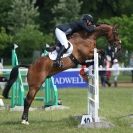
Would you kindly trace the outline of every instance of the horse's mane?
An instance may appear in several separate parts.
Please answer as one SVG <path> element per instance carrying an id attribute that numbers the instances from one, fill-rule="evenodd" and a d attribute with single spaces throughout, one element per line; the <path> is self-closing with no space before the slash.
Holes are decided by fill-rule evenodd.
<path id="1" fill-rule="evenodd" d="M 108 25 L 112 26 L 111 25 L 111 24 L 103 22 L 104 23 L 97 23 L 96 26 L 99 26 L 103 24 Z"/>

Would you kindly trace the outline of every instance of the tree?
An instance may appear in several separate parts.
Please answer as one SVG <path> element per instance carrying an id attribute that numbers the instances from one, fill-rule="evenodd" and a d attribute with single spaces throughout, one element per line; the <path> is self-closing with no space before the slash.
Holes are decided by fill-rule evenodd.
<path id="1" fill-rule="evenodd" d="M 0 31 L 0 49 L 1 53 L 0 51 L 0 56 L 2 56 L 7 55 L 6 51 L 4 55 L 4 52 L 8 46 L 12 43 L 13 36 L 7 34 L 5 28 L 1 28 Z"/>
<path id="2" fill-rule="evenodd" d="M 52 11 L 55 15 L 54 21 L 56 25 L 57 24 L 65 23 L 78 19 L 79 17 L 80 11 L 82 3 L 82 2 L 77 1 L 79 0 L 59 0 L 59 3 L 52 8 Z"/>
<path id="3" fill-rule="evenodd" d="M 82 7 L 81 10 L 82 13 L 90 13 L 96 17 L 96 19 L 101 18 L 109 18 L 115 16 L 121 16 L 123 14 L 127 15 L 131 15 L 133 11 L 133 4 L 132 0 L 81 0 L 79 1 L 83 1 Z"/>
<path id="4" fill-rule="evenodd" d="M 39 7 L 39 11 L 40 15 L 39 14 L 39 19 L 38 23 L 40 24 L 40 29 L 41 31 L 46 33 L 47 34 L 52 33 L 53 31 L 53 29 L 55 25 L 54 21 L 53 23 L 54 14 L 53 14 L 51 9 L 52 9 L 54 5 L 56 5 L 57 2 L 58 4 L 58 0 L 37 0 L 36 5 L 37 6 Z"/>
<path id="5" fill-rule="evenodd" d="M 37 1 L 36 5 L 39 6 L 40 17 L 39 18 L 39 22 L 41 26 L 40 30 L 46 33 L 48 33 L 52 32 L 54 27 L 56 23 L 55 21 L 58 21 L 60 17 L 61 16 L 68 16 L 68 14 L 71 15 L 72 20 L 74 20 L 75 14 L 76 13 L 78 8 L 74 5 L 76 5 L 75 2 L 72 0 L 37 0 Z M 95 0 L 78 0 L 78 3 L 82 3 L 80 6 L 80 11 L 77 15 L 82 14 L 89 13 L 93 15 L 96 20 L 99 18 L 108 18 L 115 16 L 120 16 L 123 14 L 127 15 L 128 16 L 132 14 L 133 12 L 133 4 L 132 0 Z M 56 12 L 53 11 L 55 7 L 59 7 L 57 6 L 62 4 L 60 3 L 64 4 L 64 6 L 66 9 L 61 9 L 60 8 L 56 10 Z M 67 7 L 67 5 L 73 3 L 71 6 L 71 9 L 69 9 Z M 67 15 L 65 15 L 64 10 L 67 10 L 69 11 L 67 11 L 66 11 Z M 65 22 L 72 21 L 68 19 L 67 19 Z M 60 12 L 61 13 L 57 13 L 59 10 L 60 10 Z M 59 22 L 60 23 L 63 21 Z M 52 13 L 53 12 L 55 13 Z"/>
<path id="6" fill-rule="evenodd" d="M 0 27 L 4 27 L 7 31 L 7 27 L 9 23 L 8 17 L 8 13 L 11 9 L 11 6 L 12 0 L 0 0 Z"/>
<path id="7" fill-rule="evenodd" d="M 118 25 L 118 30 L 120 35 L 121 41 L 122 39 L 122 44 L 123 48 L 128 50 L 130 50 L 128 51 L 133 50 L 132 39 L 133 41 L 133 35 L 132 37 L 133 31 L 133 15 L 129 16 L 129 17 L 125 15 L 122 15 L 122 17 L 113 17 L 109 19 L 99 19 L 99 22 L 103 22 L 111 24 Z"/>
<path id="8" fill-rule="evenodd" d="M 30 57 L 31 59 L 34 50 L 41 50 L 44 42 L 44 37 L 43 33 L 38 30 L 33 27 L 35 26 L 28 25 L 24 28 L 20 28 L 22 29 L 20 30 L 19 31 L 14 37 L 13 40 L 20 48 L 18 49 L 19 53 L 20 56 L 21 54 L 21 58 L 28 57 Z"/>
<path id="9" fill-rule="evenodd" d="M 23 28 L 27 25 L 34 25 L 34 27 L 37 27 L 36 23 L 35 25 L 35 20 L 38 16 L 39 15 L 38 8 L 34 6 L 34 5 L 36 1 L 37 0 L 13 0 L 12 4 L 11 8 L 12 6 L 12 10 L 8 12 L 9 19 L 10 21 L 10 25 L 9 23 L 8 28 L 11 32 L 11 33 L 15 34 L 16 33 L 22 28 Z"/>

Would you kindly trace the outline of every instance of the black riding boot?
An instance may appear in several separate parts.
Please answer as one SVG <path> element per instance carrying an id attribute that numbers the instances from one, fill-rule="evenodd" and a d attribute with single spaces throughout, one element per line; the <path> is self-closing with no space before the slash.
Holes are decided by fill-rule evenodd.
<path id="1" fill-rule="evenodd" d="M 52 47 L 47 47 L 44 49 L 48 52 L 51 52 L 55 50 L 56 50 L 56 46 L 50 46 Z"/>
<path id="2" fill-rule="evenodd" d="M 62 67 L 62 65 L 60 61 L 60 59 L 64 52 L 66 50 L 64 46 L 62 45 L 60 48 L 60 49 L 58 53 L 57 58 L 54 62 L 53 66 L 58 67 Z"/>

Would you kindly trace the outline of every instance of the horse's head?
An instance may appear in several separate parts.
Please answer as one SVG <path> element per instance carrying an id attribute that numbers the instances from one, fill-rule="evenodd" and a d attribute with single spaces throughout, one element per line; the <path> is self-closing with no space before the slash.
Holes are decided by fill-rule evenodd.
<path id="1" fill-rule="evenodd" d="M 118 52 L 121 48 L 121 41 L 118 34 L 117 27 L 115 26 L 110 26 L 110 27 L 107 33 L 107 38 L 110 45 L 115 52 Z"/>
<path id="2" fill-rule="evenodd" d="M 116 52 L 120 50 L 121 48 L 121 40 L 119 39 L 118 30 L 117 32 L 117 28 L 118 27 L 107 24 L 101 24 L 97 25 L 96 29 L 96 33 L 95 31 L 97 37 L 100 36 L 105 36 L 107 39 L 112 49 L 112 51 L 113 49 L 115 53 Z"/>

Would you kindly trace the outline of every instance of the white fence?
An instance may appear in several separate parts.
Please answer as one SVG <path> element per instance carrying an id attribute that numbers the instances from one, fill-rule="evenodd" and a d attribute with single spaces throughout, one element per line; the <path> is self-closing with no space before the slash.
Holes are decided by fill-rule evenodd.
<path id="1" fill-rule="evenodd" d="M 110 68 L 107 69 L 103 68 L 99 68 L 98 65 L 98 54 L 96 49 L 94 49 L 94 68 L 90 67 L 85 70 L 88 72 L 89 79 L 88 96 L 87 102 L 88 106 L 87 108 L 88 110 L 87 112 L 88 114 L 82 116 L 81 123 L 81 125 L 84 124 L 92 122 L 100 122 L 99 115 L 98 117 L 99 103 L 99 71 L 116 71 L 116 70 L 116 69 Z M 117 70 L 120 71 L 129 71 L 133 70 L 133 68 L 120 68 L 122 67 L 118 68 Z"/>
<path id="2" fill-rule="evenodd" d="M 88 96 L 87 100 L 88 108 L 87 107 L 88 111 L 87 112 L 88 114 L 82 116 L 81 123 L 81 125 L 92 122 L 97 122 L 101 121 L 99 119 L 98 113 L 99 105 L 99 81 L 98 77 L 99 79 L 98 74 L 98 56 L 97 49 L 94 49 L 94 68 L 90 67 L 89 67 L 87 71 L 88 73 L 89 80 L 88 89 Z"/>

